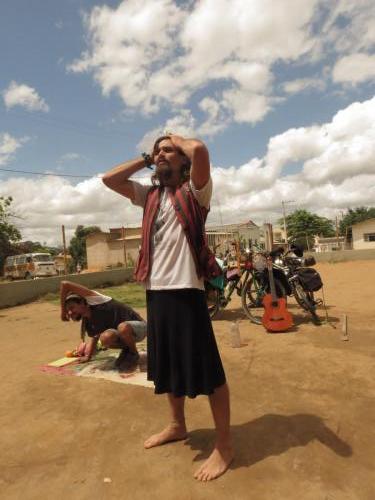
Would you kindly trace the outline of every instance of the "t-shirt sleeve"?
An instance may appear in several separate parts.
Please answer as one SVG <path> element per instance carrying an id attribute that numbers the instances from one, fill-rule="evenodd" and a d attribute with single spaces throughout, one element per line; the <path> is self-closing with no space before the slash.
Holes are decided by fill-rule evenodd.
<path id="1" fill-rule="evenodd" d="M 194 196 L 197 200 L 200 206 L 209 209 L 212 195 L 212 191 L 213 187 L 212 178 L 210 177 L 208 181 L 204 187 L 199 190 L 195 188 L 194 184 L 193 183 L 191 179 L 190 182 L 190 187 L 192 191 Z"/>
<path id="2" fill-rule="evenodd" d="M 109 296 L 107 296 L 99 292 L 95 291 L 96 295 L 91 295 L 86 297 L 85 299 L 88 305 L 97 305 L 108 302 L 113 299 Z"/>
<path id="3" fill-rule="evenodd" d="M 131 200 L 133 204 L 137 206 L 144 207 L 145 205 L 147 194 L 151 187 L 150 185 L 143 185 L 135 181 L 132 181 L 135 195 L 134 199 Z"/>

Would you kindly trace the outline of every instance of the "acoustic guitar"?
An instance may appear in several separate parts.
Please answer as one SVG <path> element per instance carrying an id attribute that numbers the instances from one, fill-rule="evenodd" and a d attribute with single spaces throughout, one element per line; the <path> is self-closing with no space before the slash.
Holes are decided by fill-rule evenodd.
<path id="1" fill-rule="evenodd" d="M 285 297 L 277 297 L 272 265 L 272 258 L 268 256 L 267 263 L 268 272 L 269 276 L 270 288 L 271 293 L 264 296 L 263 300 L 264 310 L 264 314 L 261 322 L 268 332 L 282 332 L 287 330 L 293 326 L 293 319 L 291 313 L 287 310 Z"/>

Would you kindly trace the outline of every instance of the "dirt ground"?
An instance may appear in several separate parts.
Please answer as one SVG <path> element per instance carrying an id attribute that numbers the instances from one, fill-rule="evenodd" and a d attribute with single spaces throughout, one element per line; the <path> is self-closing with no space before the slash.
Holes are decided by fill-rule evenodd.
<path id="1" fill-rule="evenodd" d="M 323 279 L 330 323 L 315 327 L 302 311 L 290 304 L 297 326 L 294 332 L 267 335 L 261 326 L 252 325 L 243 315 L 237 298 L 213 325 L 231 390 L 233 437 L 237 457 L 229 471 L 215 482 L 202 484 L 193 479 L 193 472 L 210 452 L 215 437 L 209 407 L 205 397 L 188 400 L 186 408 L 189 436 L 186 441 L 148 450 L 143 450 L 143 440 L 163 427 L 168 418 L 165 396 L 154 396 L 152 389 L 100 380 L 41 373 L 37 367 L 63 355 L 64 351 L 76 345 L 79 325 L 60 322 L 58 306 L 48 303 L 37 303 L 0 310 L 0 327 L 2 344 L 1 379 L 0 497 L 4 499 L 157 499 L 306 500 L 373 500 L 375 496 L 375 375 L 374 371 L 375 335 L 375 261 L 317 265 Z M 241 348 L 231 348 L 229 340 L 230 320 L 240 318 Z M 341 339 L 342 315 L 348 314 L 349 342 Z"/>

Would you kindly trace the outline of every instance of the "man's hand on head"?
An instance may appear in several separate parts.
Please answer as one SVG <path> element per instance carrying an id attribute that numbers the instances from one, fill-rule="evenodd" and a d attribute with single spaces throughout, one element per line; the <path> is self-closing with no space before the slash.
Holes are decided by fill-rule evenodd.
<path id="1" fill-rule="evenodd" d="M 70 319 L 70 318 L 66 310 L 62 310 L 61 313 L 61 320 L 64 321 L 69 321 Z"/>

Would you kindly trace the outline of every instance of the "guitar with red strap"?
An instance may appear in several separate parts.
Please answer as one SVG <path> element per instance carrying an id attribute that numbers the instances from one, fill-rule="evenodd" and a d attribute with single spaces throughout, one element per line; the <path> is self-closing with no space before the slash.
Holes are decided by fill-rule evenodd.
<path id="1" fill-rule="evenodd" d="M 293 319 L 291 313 L 287 310 L 285 297 L 277 297 L 272 265 L 272 261 L 271 257 L 267 257 L 267 264 L 271 293 L 264 296 L 263 300 L 264 310 L 264 314 L 261 322 L 268 332 L 282 332 L 287 330 L 293 326 Z"/>

